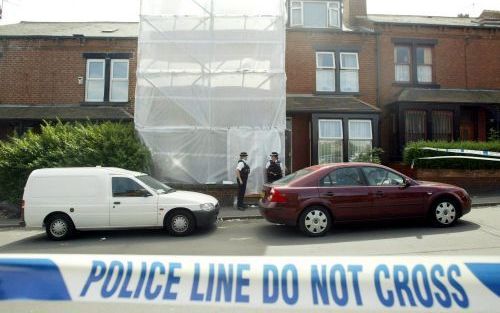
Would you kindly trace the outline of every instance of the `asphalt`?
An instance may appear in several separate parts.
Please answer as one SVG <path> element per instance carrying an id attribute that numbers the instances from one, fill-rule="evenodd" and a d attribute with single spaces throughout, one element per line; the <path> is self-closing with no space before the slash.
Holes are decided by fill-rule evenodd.
<path id="1" fill-rule="evenodd" d="M 219 214 L 219 218 L 223 220 L 251 219 L 262 218 L 259 211 L 257 204 L 253 204 L 248 206 L 245 210 L 238 210 L 232 207 L 222 207 Z M 482 195 L 472 196 L 472 207 L 493 206 L 500 205 L 500 195 Z M 20 219 L 0 219 L 0 228 L 13 227 L 22 227 Z"/>

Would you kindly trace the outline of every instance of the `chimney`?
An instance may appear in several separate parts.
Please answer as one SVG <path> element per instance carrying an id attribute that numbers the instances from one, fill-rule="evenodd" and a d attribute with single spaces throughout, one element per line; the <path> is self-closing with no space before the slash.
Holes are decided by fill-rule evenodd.
<path id="1" fill-rule="evenodd" d="M 362 18 L 367 16 L 367 7 L 366 0 L 343 0 L 343 19 L 344 23 L 347 27 L 360 26 L 362 22 L 358 17 Z"/>

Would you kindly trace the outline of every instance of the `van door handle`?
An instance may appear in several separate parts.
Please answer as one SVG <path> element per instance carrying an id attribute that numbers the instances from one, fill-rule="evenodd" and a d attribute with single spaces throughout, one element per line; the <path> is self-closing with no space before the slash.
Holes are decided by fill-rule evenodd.
<path id="1" fill-rule="evenodd" d="M 117 201 L 112 204 L 120 204 L 122 203 Z"/>

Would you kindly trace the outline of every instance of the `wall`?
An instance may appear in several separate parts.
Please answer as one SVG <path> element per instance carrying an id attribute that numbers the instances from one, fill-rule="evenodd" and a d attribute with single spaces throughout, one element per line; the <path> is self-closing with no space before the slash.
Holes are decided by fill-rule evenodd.
<path id="1" fill-rule="evenodd" d="M 78 77 L 86 77 L 86 60 L 81 54 L 85 52 L 125 52 L 133 54 L 130 60 L 129 97 L 131 108 L 135 97 L 135 83 L 137 39 L 101 39 L 97 40 L 89 39 L 82 40 L 78 39 L 8 39 L 2 38 L 0 42 L 0 100 L 0 104 L 27 104 L 32 105 L 79 104 L 85 100 L 85 82 L 79 86 Z"/>

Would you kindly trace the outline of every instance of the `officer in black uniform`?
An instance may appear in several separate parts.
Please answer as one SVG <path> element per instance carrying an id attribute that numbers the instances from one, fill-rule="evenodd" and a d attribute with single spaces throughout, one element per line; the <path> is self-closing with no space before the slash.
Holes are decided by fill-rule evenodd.
<path id="1" fill-rule="evenodd" d="M 246 162 L 248 155 L 246 152 L 240 152 L 240 159 L 237 164 L 236 170 L 236 174 L 238 185 L 238 195 L 237 204 L 238 210 L 244 210 L 246 207 L 244 203 L 244 199 L 246 188 L 248 177 L 250 173 L 250 168 Z"/>
<path id="2" fill-rule="evenodd" d="M 279 156 L 277 152 L 272 152 L 270 156 L 272 159 L 268 161 L 266 165 L 267 183 L 272 183 L 277 180 L 282 178 L 283 176 L 283 170 L 281 164 L 281 163 L 278 158 L 278 156 Z"/>

